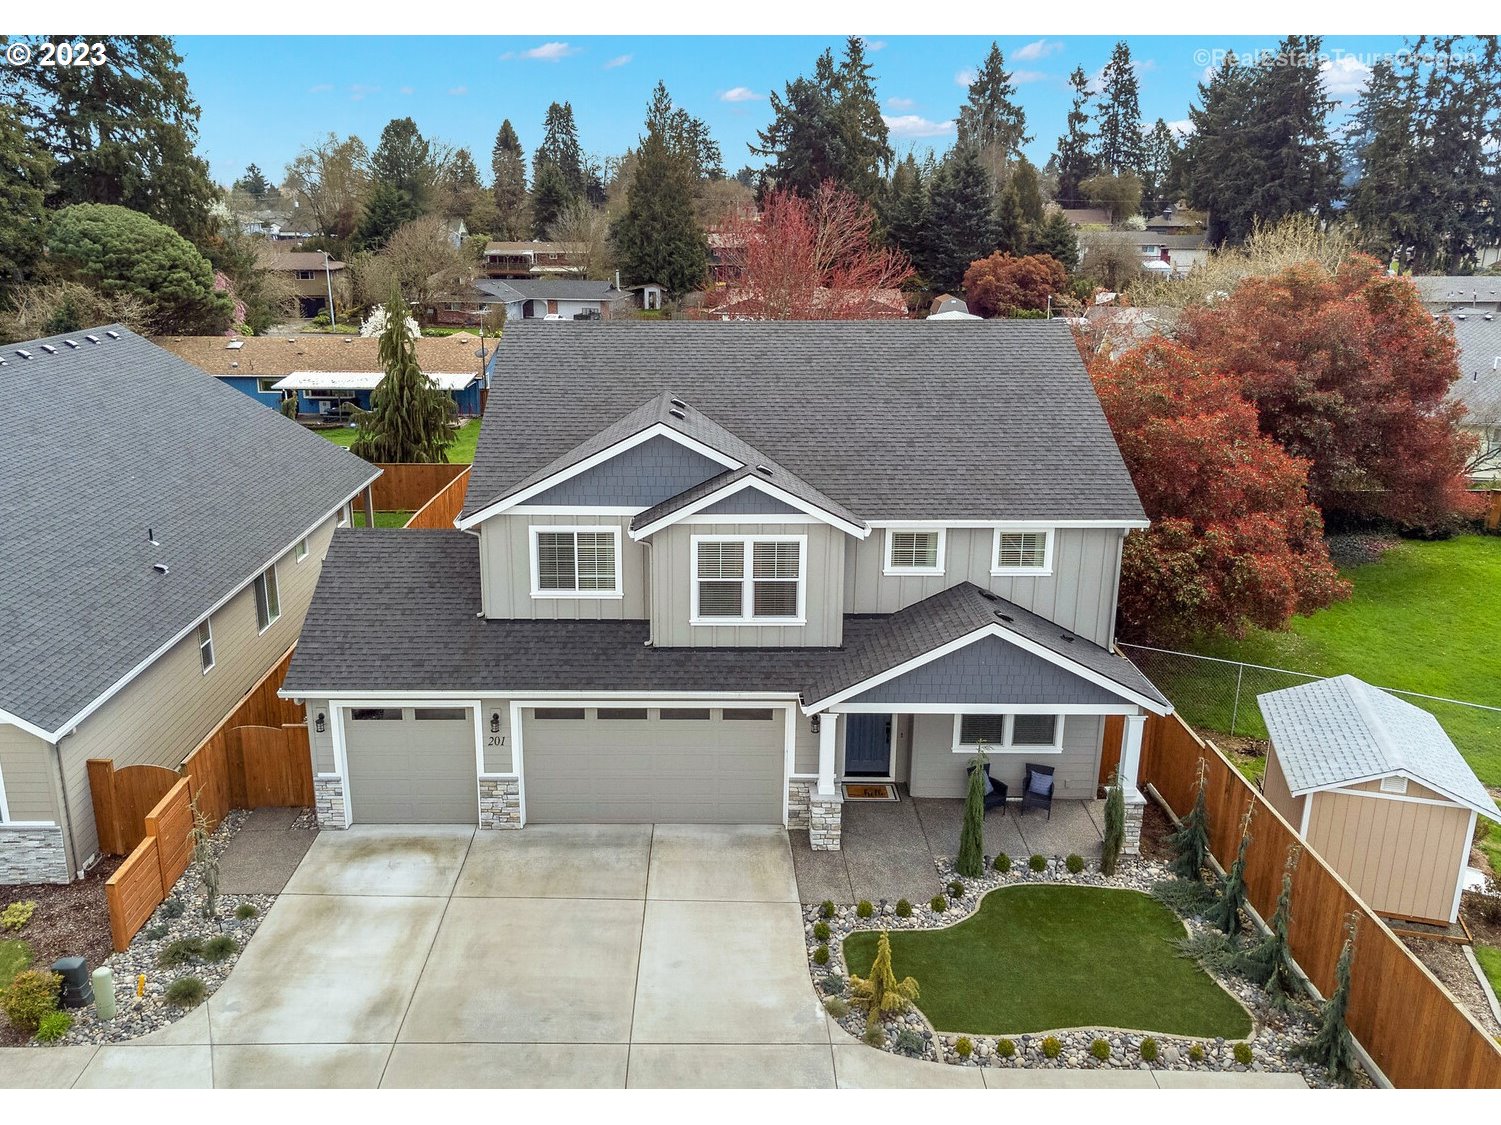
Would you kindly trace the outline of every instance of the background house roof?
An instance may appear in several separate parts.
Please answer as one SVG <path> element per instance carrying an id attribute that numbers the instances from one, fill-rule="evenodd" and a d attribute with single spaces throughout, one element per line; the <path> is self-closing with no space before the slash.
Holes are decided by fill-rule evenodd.
<path id="1" fill-rule="evenodd" d="M 580 279 L 539 277 L 511 279 L 479 279 L 473 285 L 479 290 L 506 302 L 532 299 L 590 301 L 614 301 L 625 295 L 614 287 L 612 282 Z"/>
<path id="2" fill-rule="evenodd" d="M 134 669 L 180 635 L 378 475 L 374 467 L 119 326 L 0 347 L 0 395 L 16 408 L 0 411 L 0 509 L 6 516 L 0 562 L 0 709 L 50 733 L 57 730 Z M 61 427 L 37 425 L 39 410 L 68 421 Z"/>
<path id="3" fill-rule="evenodd" d="M 257 247 L 257 253 L 263 268 L 276 271 L 314 270 L 320 272 L 325 270 L 325 258 L 322 252 L 308 251 L 290 251 L 280 249 L 271 244 L 264 244 Z M 330 258 L 327 263 L 330 272 L 337 272 L 345 268 L 345 263 L 336 259 Z"/>
<path id="4" fill-rule="evenodd" d="M 1501 303 L 1501 277 L 1450 275 L 1429 276 L 1415 276 L 1411 278 L 1418 290 L 1421 299 L 1430 306 L 1454 307 L 1479 303 L 1492 304 Z"/>
<path id="5" fill-rule="evenodd" d="M 1460 378 L 1449 387 L 1448 399 L 1464 404 L 1468 416 L 1465 421 L 1472 424 L 1494 425 L 1501 424 L 1501 314 L 1489 314 L 1484 310 L 1469 310 L 1463 320 L 1450 316 L 1459 352 Z"/>
<path id="6" fill-rule="evenodd" d="M 1258 702 L 1290 791 L 1296 796 L 1315 790 L 1402 772 L 1499 822 L 1501 812 L 1433 715 L 1348 674 L 1259 695 Z"/>
<path id="7" fill-rule="evenodd" d="M 359 373 L 293 372 L 273 385 L 273 390 L 329 390 L 338 389 L 373 390 L 385 377 L 384 371 Z M 434 385 L 445 392 L 462 390 L 480 377 L 475 373 L 455 373 L 425 372 Z"/>
<path id="8" fill-rule="evenodd" d="M 599 435 L 602 420 L 616 418 L 669 390 L 746 443 L 863 519 L 1005 519 L 1142 520 L 1146 519 L 1067 326 L 1061 321 L 983 321 L 939 324 L 896 320 L 843 322 L 621 322 L 509 325 L 498 349 L 490 397 L 466 500 L 466 515 L 513 491 L 538 471 Z"/>
<path id="9" fill-rule="evenodd" d="M 302 334 L 291 336 L 227 337 L 219 336 L 157 337 L 153 342 L 211 375 L 280 377 L 303 371 L 364 373 L 382 370 L 378 355 L 378 339 L 371 337 L 345 337 L 327 334 Z M 478 335 L 461 333 L 445 337 L 419 337 L 415 342 L 419 366 L 426 372 L 480 371 L 480 361 L 475 354 L 479 347 Z"/>

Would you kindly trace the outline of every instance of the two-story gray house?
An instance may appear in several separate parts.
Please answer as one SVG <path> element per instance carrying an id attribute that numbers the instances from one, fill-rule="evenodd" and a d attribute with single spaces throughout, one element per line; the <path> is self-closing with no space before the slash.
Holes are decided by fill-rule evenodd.
<path id="1" fill-rule="evenodd" d="M 730 822 L 810 828 L 813 847 L 838 848 L 842 781 L 888 778 L 918 796 L 961 796 L 975 747 L 985 745 L 994 776 L 1018 790 L 1026 761 L 1053 765 L 1057 799 L 1095 798 L 1107 716 L 1124 716 L 1123 763 L 1133 781 L 1145 714 L 1169 712 L 1168 702 L 1112 644 L 1123 537 L 1147 521 L 1066 325 L 1061 322 L 908 322 L 511 325 L 501 348 L 465 506 L 453 531 L 339 531 L 282 693 L 307 703 L 322 823 L 453 822 L 508 829 L 541 822 Z"/>

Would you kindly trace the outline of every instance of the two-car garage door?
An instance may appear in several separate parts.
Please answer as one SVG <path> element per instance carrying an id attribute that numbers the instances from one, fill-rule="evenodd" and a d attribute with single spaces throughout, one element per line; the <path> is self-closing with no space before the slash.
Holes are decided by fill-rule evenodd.
<path id="1" fill-rule="evenodd" d="M 355 708 L 344 710 L 344 733 L 353 823 L 362 824 L 418 823 L 475 824 L 478 820 L 478 789 L 474 723 L 472 709 L 447 707 Z"/>

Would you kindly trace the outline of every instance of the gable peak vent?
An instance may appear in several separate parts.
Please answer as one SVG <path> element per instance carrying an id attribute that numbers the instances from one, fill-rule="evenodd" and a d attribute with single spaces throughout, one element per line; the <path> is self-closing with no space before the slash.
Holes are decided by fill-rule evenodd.
<path id="1" fill-rule="evenodd" d="M 670 416 L 680 420 L 685 420 L 686 416 L 684 412 L 681 410 L 674 408 L 669 411 Z"/>
<path id="2" fill-rule="evenodd" d="M 687 409 L 687 403 L 679 398 L 674 397 L 669 400 L 670 405 L 679 409 Z"/>
<path id="3" fill-rule="evenodd" d="M 773 476 L 773 470 L 764 464 L 758 464 L 754 466 L 754 471 L 764 476 L 769 477 Z"/>

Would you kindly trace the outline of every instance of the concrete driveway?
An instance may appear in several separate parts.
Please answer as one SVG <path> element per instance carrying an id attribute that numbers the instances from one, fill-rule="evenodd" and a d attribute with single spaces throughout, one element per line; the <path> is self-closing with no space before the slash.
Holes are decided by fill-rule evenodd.
<path id="1" fill-rule="evenodd" d="M 982 1072 L 900 1059 L 857 1044 L 826 1018 L 810 985 L 788 834 L 768 827 L 644 826 L 535 826 L 517 834 L 442 828 L 363 828 L 321 834 L 221 989 L 204 1006 L 165 1030 L 122 1045 L 4 1052 L 2 1085 L 198 1087 L 782 1087 L 983 1085 Z M 1079 1072 L 1078 1085 L 1156 1084 L 1150 1074 Z M 990 1081 L 1016 1086 L 1020 1072 L 997 1072 Z M 1067 1072 L 1049 1072 L 1054 1084 L 1076 1084 Z"/>

